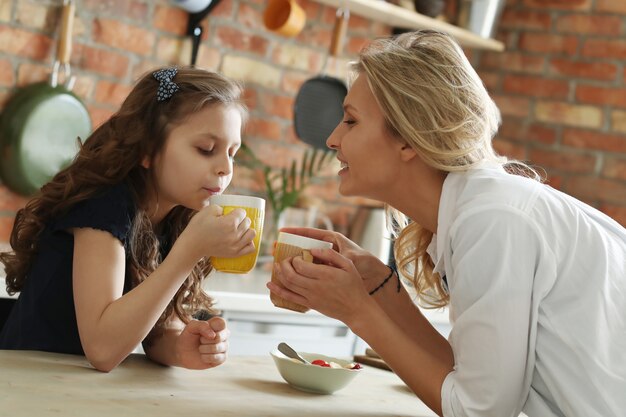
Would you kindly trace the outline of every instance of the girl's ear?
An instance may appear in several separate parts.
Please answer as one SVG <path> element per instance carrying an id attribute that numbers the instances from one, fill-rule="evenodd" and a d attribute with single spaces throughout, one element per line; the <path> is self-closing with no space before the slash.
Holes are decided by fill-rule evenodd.
<path id="1" fill-rule="evenodd" d="M 409 145 L 407 144 L 403 144 L 400 149 L 400 154 L 401 160 L 405 162 L 409 161 L 415 157 L 417 156 L 417 152 Z"/>
<path id="2" fill-rule="evenodd" d="M 145 168 L 145 169 L 149 169 L 151 164 L 150 158 L 148 156 L 144 156 L 144 157 L 141 162 L 141 166 Z"/>

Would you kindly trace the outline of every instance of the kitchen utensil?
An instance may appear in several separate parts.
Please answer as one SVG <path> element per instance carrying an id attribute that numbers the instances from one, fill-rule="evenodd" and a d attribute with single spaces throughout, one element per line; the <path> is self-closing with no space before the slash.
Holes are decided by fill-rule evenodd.
<path id="1" fill-rule="evenodd" d="M 287 344 L 283 342 L 281 342 L 278 346 L 278 350 L 285 355 L 291 358 L 296 359 L 300 361 L 305 364 L 309 364 L 311 363 L 299 355 L 296 351 Z"/>
<path id="2" fill-rule="evenodd" d="M 75 79 L 71 74 L 69 61 L 71 53 L 71 42 L 74 14 L 74 4 L 72 0 L 67 0 L 63 3 L 61 26 L 55 60 L 49 82 L 37 83 L 20 89 L 8 102 L 0 118 L 0 174 L 4 183 L 13 190 L 21 194 L 28 195 L 34 193 L 72 160 L 78 151 L 78 138 L 85 139 L 91 130 L 91 120 L 87 110 L 79 98 L 70 91 Z M 64 84 L 59 84 L 59 73 L 62 68 L 64 75 Z"/>
<path id="3" fill-rule="evenodd" d="M 330 48 L 322 74 L 306 81 L 301 87 L 296 97 L 294 107 L 294 128 L 297 136 L 304 142 L 318 148 L 326 149 L 326 140 L 335 128 L 343 118 L 343 101 L 347 93 L 347 88 L 343 81 L 326 75 L 326 68 L 328 64 L 329 56 L 336 57 L 343 46 L 349 18 L 349 10 L 345 8 L 338 8 L 337 10 Z"/>
<path id="4" fill-rule="evenodd" d="M 221 0 L 177 0 L 178 5 L 189 12 L 186 35 L 191 36 L 192 42 L 191 66 L 195 66 L 202 34 L 203 30 L 201 23 L 204 18 L 219 4 Z"/>
<path id="5" fill-rule="evenodd" d="M 333 362 L 341 366 L 340 368 L 325 367 L 293 361 L 277 350 L 272 350 L 270 353 L 280 374 L 286 382 L 296 389 L 310 393 L 323 394 L 331 394 L 347 385 L 360 373 L 362 369 L 348 369 L 353 362 L 337 358 L 314 353 L 308 353 L 302 352 L 301 354 L 307 361 L 322 360 L 329 363 Z"/>
<path id="6" fill-rule="evenodd" d="M 306 21 L 306 13 L 299 5 L 296 0 L 269 0 L 263 16 L 264 20 L 264 24 L 266 28 L 276 33 L 289 37 L 295 37 L 301 32 L 305 25 Z"/>

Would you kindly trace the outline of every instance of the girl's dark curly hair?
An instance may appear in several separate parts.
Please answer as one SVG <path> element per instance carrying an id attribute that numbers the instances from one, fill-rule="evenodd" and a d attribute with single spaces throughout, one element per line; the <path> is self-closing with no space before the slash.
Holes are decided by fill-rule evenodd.
<path id="1" fill-rule="evenodd" d="M 241 99 L 241 87 L 236 83 L 214 72 L 189 67 L 179 69 L 173 80 L 179 88 L 168 101 L 157 101 L 158 82 L 150 71 L 140 79 L 117 112 L 107 121 L 96 129 L 83 144 L 71 165 L 60 172 L 22 209 L 18 211 L 10 239 L 12 252 L 0 253 L 0 261 L 5 265 L 7 292 L 11 294 L 21 291 L 34 258 L 37 254 L 40 234 L 48 222 L 66 213 L 79 202 L 91 198 L 106 187 L 125 182 L 131 191 L 137 207 L 128 242 L 129 254 L 126 273 L 134 288 L 156 269 L 162 260 L 159 240 L 153 229 L 146 204 L 148 191 L 155 188 L 153 172 L 140 164 L 146 157 L 151 160 L 160 152 L 170 131 L 193 113 L 208 105 L 218 104 L 237 107 L 245 121 L 247 113 Z M 155 327 L 157 331 L 163 328 L 165 320 L 174 313 L 187 324 L 194 312 L 204 309 L 211 311 L 212 299 L 201 289 L 201 281 L 212 269 L 207 259 L 203 259 L 194 268 L 158 321 Z M 184 229 L 195 211 L 178 205 L 161 222 L 159 232 L 169 244 L 173 243 Z"/>

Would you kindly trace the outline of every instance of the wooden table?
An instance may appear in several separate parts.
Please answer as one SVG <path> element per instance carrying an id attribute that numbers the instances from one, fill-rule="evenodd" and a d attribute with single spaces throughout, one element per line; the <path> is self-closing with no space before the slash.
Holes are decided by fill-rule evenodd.
<path id="1" fill-rule="evenodd" d="M 126 359 L 120 366 L 109 373 L 102 373 L 92 368 L 83 356 L 66 355 L 31 351 L 0 351 L 0 416 L 14 417 L 27 416 L 108 416 L 120 417 L 133 416 L 235 417 L 244 416 L 265 417 L 298 416 L 350 417 L 371 416 L 435 416 L 402 382 L 396 375 L 390 372 L 367 367 L 348 386 L 332 395 L 318 395 L 301 392 L 288 385 L 280 376 L 270 356 L 252 357 L 230 357 L 224 365 L 213 369 L 197 371 L 157 365 L 143 355 L 135 354 Z"/>

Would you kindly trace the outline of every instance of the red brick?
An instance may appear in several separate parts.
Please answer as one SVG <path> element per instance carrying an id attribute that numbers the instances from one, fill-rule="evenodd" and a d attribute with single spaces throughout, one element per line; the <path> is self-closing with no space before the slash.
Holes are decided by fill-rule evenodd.
<path id="1" fill-rule="evenodd" d="M 8 60 L 4 59 L 0 59 L 0 86 L 13 86 L 15 83 L 15 78 L 14 71 L 12 63 Z"/>
<path id="2" fill-rule="evenodd" d="M 505 52 L 501 53 L 489 52 L 485 52 L 483 56 L 482 67 L 506 71 L 509 72 L 516 72 L 538 74 L 543 73 L 546 61 L 544 57 L 533 55 L 529 55 L 518 52 Z"/>
<path id="3" fill-rule="evenodd" d="M 278 123 L 274 121 L 265 119 L 260 119 L 255 117 L 251 117 L 245 128 L 245 137 L 258 137 L 272 140 L 277 141 L 281 140 L 282 136 L 282 126 Z"/>
<path id="4" fill-rule="evenodd" d="M 617 77 L 617 66 L 612 64 L 597 62 L 583 62 L 565 59 L 553 59 L 550 63 L 550 72 L 553 74 L 569 77 L 578 78 L 584 78 L 608 81 L 613 80 Z"/>
<path id="5" fill-rule="evenodd" d="M 552 9 L 575 10 L 590 10 L 592 2 L 591 0 L 523 0 L 523 5 L 530 7 L 534 7 Z"/>
<path id="6" fill-rule="evenodd" d="M 540 77 L 512 75 L 507 75 L 504 79 L 503 89 L 505 93 L 513 93 L 535 97 L 549 97 L 558 99 L 567 97 L 569 89 L 568 82 L 563 80 L 552 80 Z"/>
<path id="7" fill-rule="evenodd" d="M 44 60 L 51 55 L 54 43 L 52 39 L 47 36 L 7 26 L 0 26 L 0 51 L 9 55 L 15 55 L 36 60 Z"/>
<path id="8" fill-rule="evenodd" d="M 23 63 L 18 66 L 17 82 L 17 86 L 24 86 L 30 84 L 48 80 L 50 75 L 51 69 L 48 65 L 42 65 L 27 63 Z"/>
<path id="9" fill-rule="evenodd" d="M 626 3 L 622 0 L 595 0 L 595 10 L 600 12 L 615 13 L 622 14 L 626 14 Z"/>
<path id="10" fill-rule="evenodd" d="M 606 105 L 618 107 L 626 107 L 626 88 L 597 87 L 592 85 L 579 85 L 576 89 L 576 100 L 580 102 L 602 105 Z"/>
<path id="11" fill-rule="evenodd" d="M 116 107 L 119 107 L 123 101 L 131 91 L 132 87 L 128 85 L 110 82 L 111 81 L 102 80 L 97 83 L 95 94 L 95 99 L 97 103 L 109 104 Z"/>
<path id="12" fill-rule="evenodd" d="M 626 153 L 626 136 L 609 134 L 592 131 L 575 129 L 565 129 L 563 133 L 562 144 L 568 146 L 587 149 L 600 150 L 612 152 L 617 152 Z"/>
<path id="13" fill-rule="evenodd" d="M 152 27 L 161 31 L 180 36 L 184 36 L 186 33 L 189 14 L 181 8 L 177 7 L 170 7 L 163 5 L 156 5 L 154 15 L 152 21 Z"/>
<path id="14" fill-rule="evenodd" d="M 537 149 L 531 149 L 529 159 L 533 165 L 536 164 L 545 168 L 553 169 L 564 172 L 573 173 L 592 173 L 595 167 L 596 158 L 591 155 L 570 152 L 562 150 L 557 151 Z"/>
<path id="15" fill-rule="evenodd" d="M 602 204 L 599 209 L 617 222 L 621 224 L 622 226 L 626 227 L 626 206 L 617 206 L 609 204 Z"/>
<path id="16" fill-rule="evenodd" d="M 609 178 L 618 179 L 626 181 L 626 159 L 619 159 L 610 157 L 606 157 L 602 171 L 602 176 Z"/>
<path id="17" fill-rule="evenodd" d="M 281 84 L 281 89 L 283 92 L 296 94 L 299 90 L 303 83 L 307 80 L 313 76 L 309 74 L 304 74 L 300 72 L 285 72 L 282 79 Z"/>
<path id="18" fill-rule="evenodd" d="M 256 155 L 260 160 L 273 167 L 279 168 L 290 167 L 293 160 L 300 160 L 302 156 L 303 147 L 299 147 L 280 145 L 274 141 L 258 140 L 254 140 L 254 146 L 249 142 Z"/>
<path id="19" fill-rule="evenodd" d="M 500 91 L 500 85 L 501 75 L 499 72 L 491 71 L 487 71 L 479 70 L 478 73 L 485 86 L 490 93 L 495 93 Z"/>
<path id="20" fill-rule="evenodd" d="M 75 52 L 72 56 L 72 64 L 77 65 L 83 69 L 93 71 L 100 74 L 121 78 L 125 77 L 129 69 L 129 58 L 121 53 L 113 52 L 89 46 L 79 44 L 74 48 Z"/>
<path id="21" fill-rule="evenodd" d="M 233 49 L 264 56 L 267 52 L 269 44 L 268 39 L 260 36 L 244 32 L 240 30 L 230 27 L 218 27 L 216 30 L 216 37 L 214 41 L 220 44 Z"/>
<path id="22" fill-rule="evenodd" d="M 503 115 L 509 116 L 524 117 L 530 115 L 530 99 L 522 97 L 518 97 L 505 95 L 493 95 L 492 99 L 493 98 L 497 105 Z"/>
<path id="23" fill-rule="evenodd" d="M 263 10 L 258 9 L 242 3 L 240 3 L 237 15 L 237 23 L 247 28 L 252 29 L 263 31 L 267 31 L 263 23 Z"/>
<path id="24" fill-rule="evenodd" d="M 591 38 L 586 40 L 583 45 L 582 51 L 582 55 L 588 57 L 594 57 L 605 58 L 613 60 L 626 60 L 626 41 L 622 40 L 611 40 L 595 39 Z"/>
<path id="25" fill-rule="evenodd" d="M 155 33 L 143 28 L 122 23 L 116 20 L 106 19 L 95 19 L 93 22 L 93 38 L 95 41 L 111 47 L 129 51 L 141 55 L 147 55 L 151 54 L 155 41 Z"/>
<path id="26" fill-rule="evenodd" d="M 549 13 L 525 9 L 518 9 L 514 10 L 506 7 L 500 21 L 499 27 L 503 27 L 515 30 L 523 30 L 527 29 L 534 30 L 549 30 L 551 23 L 551 17 Z"/>
<path id="27" fill-rule="evenodd" d="M 583 177 L 575 176 L 568 179 L 565 185 L 565 191 L 570 194 L 585 201 L 594 200 L 605 203 L 609 203 L 621 205 L 626 205 L 626 183 L 605 179 L 589 177 Z"/>
<path id="28" fill-rule="evenodd" d="M 281 96 L 268 93 L 264 93 L 261 97 L 261 101 L 266 114 L 279 117 L 291 121 L 293 120 L 293 108 L 295 97 L 291 96 Z"/>
<path id="29" fill-rule="evenodd" d="M 258 108 L 259 95 L 257 91 L 251 86 L 247 86 L 244 90 L 242 95 L 242 99 L 249 111 L 253 111 Z"/>
<path id="30" fill-rule="evenodd" d="M 306 45 L 318 45 L 322 47 L 329 48 L 331 41 L 332 33 L 328 28 L 318 25 L 313 25 L 315 26 L 308 27 L 299 34 L 296 38 L 297 42 Z"/>
<path id="31" fill-rule="evenodd" d="M 521 144 L 504 140 L 496 139 L 493 142 L 494 148 L 499 155 L 505 156 L 511 159 L 520 160 L 526 160 L 526 148 Z"/>
<path id="32" fill-rule="evenodd" d="M 0 242 L 7 242 L 9 241 L 14 222 L 14 217 L 10 216 L 0 216 Z"/>
<path id="33" fill-rule="evenodd" d="M 539 170 L 538 167 L 533 167 L 537 170 L 540 171 L 540 175 L 548 176 L 544 179 L 544 183 L 555 189 L 560 190 L 564 189 L 563 188 L 563 184 L 564 180 L 563 177 L 557 174 L 553 173 L 552 172 L 548 173 L 544 170 Z"/>
<path id="34" fill-rule="evenodd" d="M 344 49 L 343 54 L 357 55 L 358 53 L 372 41 L 372 38 L 366 36 L 362 37 L 351 36 L 346 44 Z"/>
<path id="35" fill-rule="evenodd" d="M 552 144 L 556 142 L 556 129 L 544 126 L 538 125 L 532 125 L 528 127 L 528 132 L 527 136 L 529 141 L 542 143 L 547 144 Z"/>
<path id="36" fill-rule="evenodd" d="M 504 139 L 508 139 L 520 142 L 530 142 L 546 144 L 552 144 L 556 142 L 556 129 L 554 128 L 536 124 L 530 124 L 521 120 L 508 117 L 505 117 L 498 133 L 498 137 Z"/>
<path id="37" fill-rule="evenodd" d="M 530 32 L 523 32 L 520 37 L 519 45 L 521 49 L 533 52 L 547 53 L 572 55 L 576 53 L 578 46 L 578 39 L 574 36 L 558 35 L 534 33 Z"/>
<path id="38" fill-rule="evenodd" d="M 557 19 L 556 26 L 558 32 L 567 33 L 574 33 L 582 35 L 588 34 L 593 35 L 597 35 L 616 36 L 620 35 L 623 24 L 621 18 L 616 16 L 607 16 L 575 14 L 562 16 Z"/>
<path id="39" fill-rule="evenodd" d="M 114 111 L 109 108 L 105 108 L 94 106 L 88 106 L 88 110 L 91 117 L 92 125 L 94 130 L 107 120 L 113 115 Z"/>
<path id="40" fill-rule="evenodd" d="M 29 198 L 20 195 L 16 193 L 9 189 L 6 185 L 0 184 L 0 212 L 16 212 L 20 209 L 24 207 L 29 200 Z"/>

